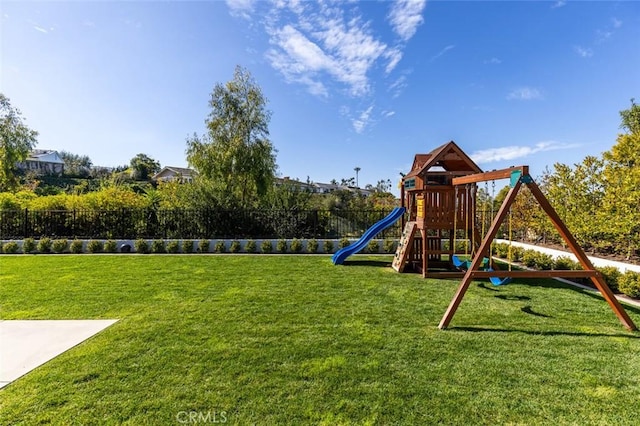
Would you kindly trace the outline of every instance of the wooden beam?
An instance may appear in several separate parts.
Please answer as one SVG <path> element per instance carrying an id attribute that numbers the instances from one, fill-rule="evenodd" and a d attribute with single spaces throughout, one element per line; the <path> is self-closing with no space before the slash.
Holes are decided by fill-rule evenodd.
<path id="1" fill-rule="evenodd" d="M 484 271 L 471 271 L 471 276 L 474 278 L 485 278 L 494 277 L 503 278 L 507 277 L 516 278 L 589 278 L 601 275 L 598 271 L 572 270 L 522 270 L 512 271 L 504 270 Z"/>
<path id="2" fill-rule="evenodd" d="M 455 278 L 463 278 L 465 274 L 465 272 L 446 271 L 439 272 L 435 272 L 431 271 L 433 272 L 427 272 L 426 274 L 426 278 L 438 278 L 442 279 Z"/>
<path id="3" fill-rule="evenodd" d="M 494 180 L 505 179 L 510 178 L 512 172 L 517 171 L 521 171 L 523 176 L 528 174 L 528 166 L 522 166 L 512 167 L 505 169 L 490 171 L 491 172 L 480 173 L 464 176 L 452 179 L 452 185 L 459 185 L 471 183 L 475 183 Z"/>

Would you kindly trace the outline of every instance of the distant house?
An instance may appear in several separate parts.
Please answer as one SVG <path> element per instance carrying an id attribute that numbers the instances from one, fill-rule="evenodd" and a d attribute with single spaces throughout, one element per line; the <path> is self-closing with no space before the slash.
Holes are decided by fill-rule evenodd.
<path id="1" fill-rule="evenodd" d="M 152 175 L 152 180 L 158 181 L 158 182 L 162 181 L 166 182 L 173 181 L 188 182 L 192 182 L 197 173 L 194 169 L 184 168 L 169 166 L 164 166 L 162 170 L 153 176 Z"/>
<path id="2" fill-rule="evenodd" d="M 38 175 L 62 175 L 64 171 L 64 162 L 56 150 L 34 150 L 29 155 L 25 161 L 17 165 L 19 169 L 33 172 Z"/>
<path id="3" fill-rule="evenodd" d="M 303 182 L 287 177 L 275 179 L 275 185 L 280 186 L 286 183 L 295 187 L 300 190 L 318 194 L 328 194 L 337 191 L 348 191 L 363 194 L 365 197 L 370 195 L 375 191 L 349 186 L 328 183 Z"/>

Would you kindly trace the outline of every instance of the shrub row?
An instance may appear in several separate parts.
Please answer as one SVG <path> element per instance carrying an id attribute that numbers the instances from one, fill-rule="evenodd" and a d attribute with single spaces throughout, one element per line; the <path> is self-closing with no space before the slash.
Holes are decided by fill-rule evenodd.
<path id="1" fill-rule="evenodd" d="M 530 249 L 524 249 L 520 247 L 513 246 L 509 247 L 509 244 L 502 243 L 494 245 L 494 254 L 498 257 L 512 261 L 521 263 L 528 267 L 537 269 L 548 270 L 578 270 L 582 269 L 580 264 L 567 256 L 561 256 L 554 259 L 550 255 Z M 630 271 L 622 272 L 614 266 L 595 267 L 602 275 L 603 278 L 612 291 L 622 293 L 630 297 L 636 298 L 640 298 L 640 273 Z"/>
<path id="2" fill-rule="evenodd" d="M 333 253 L 336 248 L 332 240 L 325 240 L 322 245 L 315 239 L 304 240 L 300 239 L 294 239 L 289 242 L 285 239 L 273 240 L 263 240 L 259 246 L 255 240 L 248 240 L 244 242 L 237 240 L 231 241 L 228 247 L 225 241 L 219 240 L 214 244 L 209 240 L 180 240 L 154 240 L 138 239 L 133 242 L 133 247 L 123 244 L 119 248 L 116 240 L 108 240 L 104 242 L 100 240 L 89 240 L 86 244 L 81 240 L 70 240 L 62 239 L 52 240 L 48 238 L 43 238 L 37 241 L 31 238 L 26 238 L 21 246 L 13 240 L 0 245 L 0 253 L 12 254 L 21 253 L 95 253 L 135 252 L 140 254 L 157 253 L 241 253 Z M 396 241 L 392 239 L 385 239 L 382 246 L 385 253 L 394 253 L 397 245 Z M 373 253 L 380 253 L 380 243 L 376 240 L 371 240 L 364 252 Z M 337 242 L 338 249 L 348 246 L 354 241 L 344 238 Z"/>

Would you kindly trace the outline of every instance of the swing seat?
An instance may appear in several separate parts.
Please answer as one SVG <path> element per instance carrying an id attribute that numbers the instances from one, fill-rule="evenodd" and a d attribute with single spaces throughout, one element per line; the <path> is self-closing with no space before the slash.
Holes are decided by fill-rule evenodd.
<path id="1" fill-rule="evenodd" d="M 452 258 L 452 262 L 456 268 L 467 270 L 471 265 L 472 261 L 470 260 L 464 261 L 460 259 L 457 255 L 452 255 L 451 260 Z M 489 260 L 488 258 L 483 258 L 483 260 L 479 268 L 482 269 L 486 268 L 488 264 Z"/>
<path id="2" fill-rule="evenodd" d="M 509 284 L 512 280 L 512 278 L 510 277 L 498 278 L 500 277 L 491 276 L 493 277 L 489 277 L 490 282 L 495 286 L 499 286 Z M 487 271 L 495 271 L 491 268 L 488 268 Z"/>
<path id="3" fill-rule="evenodd" d="M 457 255 L 452 255 L 451 258 L 453 264 L 456 268 L 463 269 L 468 269 L 470 265 L 470 262 L 461 260 Z"/>

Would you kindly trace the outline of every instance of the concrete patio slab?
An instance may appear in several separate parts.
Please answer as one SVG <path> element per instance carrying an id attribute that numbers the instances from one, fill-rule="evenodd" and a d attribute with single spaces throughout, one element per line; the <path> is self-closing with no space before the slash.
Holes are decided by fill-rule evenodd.
<path id="1" fill-rule="evenodd" d="M 80 343 L 118 321 L 116 320 L 2 320 L 0 324 L 0 389 L 25 374 Z"/>

